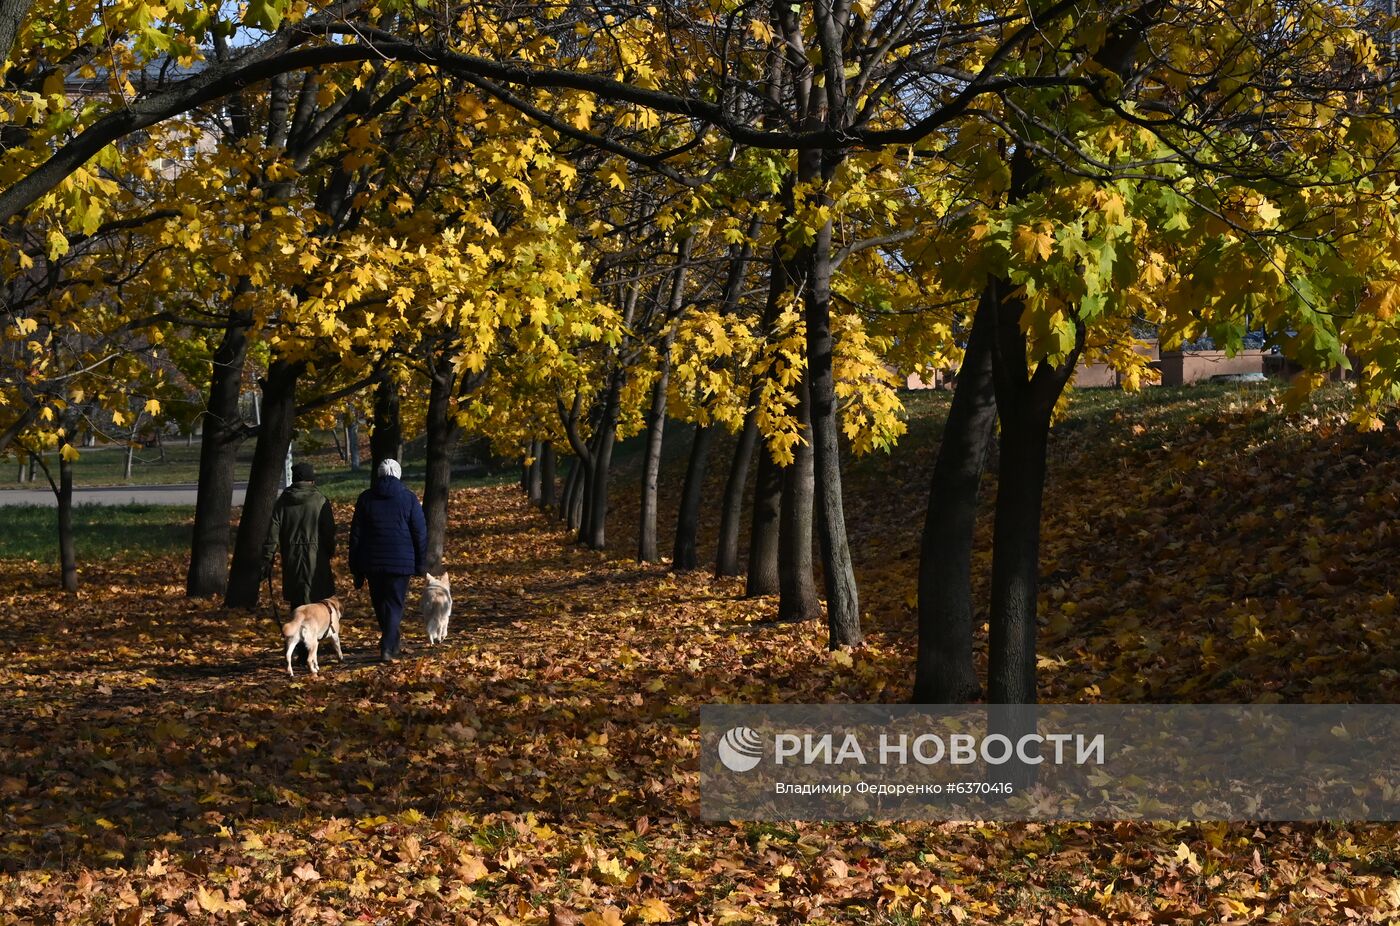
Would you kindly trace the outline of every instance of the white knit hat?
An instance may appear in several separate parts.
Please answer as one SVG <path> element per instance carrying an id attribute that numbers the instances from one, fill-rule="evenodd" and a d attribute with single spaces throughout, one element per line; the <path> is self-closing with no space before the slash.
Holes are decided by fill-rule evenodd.
<path id="1" fill-rule="evenodd" d="M 400 464 L 392 458 L 381 461 L 377 469 L 377 476 L 391 476 L 395 478 L 400 478 L 402 473 Z"/>

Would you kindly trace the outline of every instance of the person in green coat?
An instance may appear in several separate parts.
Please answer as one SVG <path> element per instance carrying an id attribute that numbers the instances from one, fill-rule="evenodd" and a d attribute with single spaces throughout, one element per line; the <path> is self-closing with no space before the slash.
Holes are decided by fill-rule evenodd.
<path id="1" fill-rule="evenodd" d="M 335 549 L 336 528 L 331 505 L 315 485 L 315 469 L 307 462 L 293 466 L 293 481 L 276 502 L 270 527 L 263 549 L 263 576 L 270 576 L 274 558 L 280 546 L 282 554 L 282 595 L 291 608 L 325 599 L 335 594 L 331 562 Z"/>

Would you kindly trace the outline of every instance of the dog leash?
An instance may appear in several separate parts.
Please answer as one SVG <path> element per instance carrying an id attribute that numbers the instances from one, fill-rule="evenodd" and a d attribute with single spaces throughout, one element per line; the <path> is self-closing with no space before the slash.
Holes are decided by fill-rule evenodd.
<path id="1" fill-rule="evenodd" d="M 267 582 L 269 590 L 270 601 L 275 622 L 280 623 L 280 613 L 276 601 L 276 596 L 273 585 L 272 578 L 272 572 L 269 568 L 267 576 Z"/>

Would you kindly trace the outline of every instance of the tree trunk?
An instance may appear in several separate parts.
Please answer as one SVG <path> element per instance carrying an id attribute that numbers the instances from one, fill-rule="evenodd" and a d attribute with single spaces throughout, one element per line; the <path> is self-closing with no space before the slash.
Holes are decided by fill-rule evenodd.
<path id="1" fill-rule="evenodd" d="M 583 542 L 593 550 L 603 550 L 606 545 L 606 522 L 608 507 L 608 483 L 611 458 L 616 436 L 616 428 L 619 412 L 620 393 L 624 371 L 620 368 L 613 373 L 605 399 L 594 451 L 592 472 L 588 482 L 588 497 L 581 530 Z"/>
<path id="2" fill-rule="evenodd" d="M 391 376 L 385 375 L 379 381 L 376 387 L 374 403 L 374 418 L 370 439 L 372 463 L 369 477 L 373 480 L 381 462 L 387 459 L 399 460 L 402 442 L 402 429 L 400 411 L 400 395 L 398 387 Z"/>
<path id="3" fill-rule="evenodd" d="M 821 616 L 821 601 L 816 587 L 813 556 L 813 516 L 814 462 L 808 423 L 809 404 L 806 385 L 804 381 L 798 387 L 797 419 L 802 430 L 801 439 L 794 447 L 794 461 L 782 470 L 782 483 L 778 556 L 779 592 L 778 619 L 784 621 L 804 621 Z"/>
<path id="4" fill-rule="evenodd" d="M 684 293 L 693 238 L 689 234 L 678 243 L 676 266 L 673 273 L 666 314 L 662 322 L 666 327 L 666 333 L 662 343 L 659 374 L 653 386 L 651 406 L 647 418 L 647 437 L 641 498 L 638 559 L 642 562 L 656 562 L 660 560 L 657 537 L 657 525 L 658 487 L 671 365 L 671 350 L 674 342 L 676 327 L 684 302 Z"/>
<path id="5" fill-rule="evenodd" d="M 347 450 L 341 435 L 341 428 L 333 426 L 330 430 L 334 441 L 338 457 L 342 462 L 346 462 L 348 458 Z"/>
<path id="6" fill-rule="evenodd" d="M 63 452 L 65 444 L 60 444 L 59 461 L 59 483 L 57 497 L 57 515 L 61 570 L 61 582 L 63 590 L 71 595 L 78 591 L 78 576 L 72 518 L 73 475 L 72 465 Z"/>
<path id="7" fill-rule="evenodd" d="M 994 537 L 989 655 L 988 701 L 995 704 L 1028 704 L 1036 702 L 1036 631 L 1040 520 L 1045 472 L 1049 416 L 1040 417 L 1025 396 L 1018 396 L 1003 411 Z"/>
<path id="8" fill-rule="evenodd" d="M 746 597 L 779 593 L 779 546 L 781 503 L 784 482 L 782 468 L 777 465 L 757 428 L 756 409 L 761 396 L 763 382 L 756 378 L 750 389 L 748 418 L 754 418 L 759 457 L 753 501 L 746 587 Z M 765 337 L 771 336 L 781 303 L 792 282 L 790 265 L 783 252 L 784 243 L 775 243 L 769 263 L 769 287 L 762 320 L 762 329 Z M 785 186 L 783 197 L 784 217 L 791 213 L 792 206 L 792 186 L 790 180 Z"/>
<path id="9" fill-rule="evenodd" d="M 568 469 L 565 476 L 557 513 L 558 518 L 567 522 L 579 481 L 580 465 L 577 457 L 573 457 L 568 460 Z"/>
<path id="10" fill-rule="evenodd" d="M 239 404 L 243 369 L 247 350 L 247 326 L 234 320 L 226 329 L 213 358 L 209 395 L 206 409 L 201 417 L 201 437 L 196 504 L 186 591 L 188 597 L 211 597 L 223 593 L 227 586 L 233 489 L 237 454 L 246 434 Z"/>
<path id="11" fill-rule="evenodd" d="M 777 593 L 779 589 L 778 555 L 781 502 L 783 487 L 783 469 L 775 463 L 767 446 L 761 443 L 758 448 L 759 458 L 753 502 L 745 596 L 752 597 Z"/>
<path id="12" fill-rule="evenodd" d="M 570 476 L 573 481 L 572 489 L 567 501 L 567 508 L 562 514 L 569 529 L 573 531 L 578 531 L 582 525 L 585 500 L 587 496 L 587 486 L 589 478 L 590 468 L 584 460 L 575 457 L 571 463 Z"/>
<path id="13" fill-rule="evenodd" d="M 992 382 L 992 325 L 995 306 L 988 306 L 988 300 L 996 297 L 996 290 L 989 283 L 975 317 L 933 470 L 921 543 L 918 585 L 919 641 L 913 699 L 915 703 L 950 704 L 974 701 L 982 694 L 973 659 L 973 625 L 971 595 L 971 555 L 979 491 L 988 445 L 996 427 L 996 405 Z"/>
<path id="14" fill-rule="evenodd" d="M 650 406 L 646 416 L 646 441 L 643 462 L 639 523 L 639 541 L 637 557 L 639 562 L 658 562 L 660 558 L 657 539 L 657 514 L 659 475 L 666 417 L 667 392 L 670 366 L 669 356 L 672 337 L 665 338 L 660 372 L 653 386 Z"/>
<path id="15" fill-rule="evenodd" d="M 434 572 L 441 570 L 444 562 L 446 529 L 448 520 L 452 453 L 460 432 L 450 415 L 450 399 L 456 382 L 451 362 L 438 362 L 429 370 L 430 388 L 426 419 L 426 470 L 422 503 L 427 527 L 427 548 L 425 560 L 427 571 Z"/>
<path id="16" fill-rule="evenodd" d="M 540 471 L 541 477 L 539 506 L 546 511 L 552 510 L 556 503 L 557 492 L 556 455 L 551 441 L 546 440 L 541 443 Z"/>
<path id="17" fill-rule="evenodd" d="M 531 505 L 539 506 L 542 496 L 541 440 L 532 439 L 529 452 L 531 457 L 527 472 L 527 496 Z"/>
<path id="18" fill-rule="evenodd" d="M 715 572 L 716 576 L 736 576 L 740 574 L 739 555 L 739 527 L 743 509 L 743 500 L 750 462 L 757 436 L 756 413 L 751 410 L 745 417 L 744 426 L 738 436 L 724 487 L 716 557 Z"/>
<path id="19" fill-rule="evenodd" d="M 807 383 L 809 391 L 818 532 L 821 542 L 830 648 L 857 644 L 862 640 L 858 595 L 845 526 L 840 465 L 839 424 L 833 369 L 833 338 L 830 325 L 830 307 L 832 224 L 830 219 L 819 228 L 810 251 L 810 272 L 807 283 L 806 313 Z M 822 181 L 830 182 L 841 156 L 828 151 L 821 161 Z M 831 206 L 830 194 L 824 185 L 815 196 L 818 205 Z M 810 156 L 811 152 L 802 152 L 800 159 Z"/>
<path id="20" fill-rule="evenodd" d="M 129 484 L 132 480 L 136 436 L 133 428 L 133 433 L 128 438 L 124 455 L 123 474 L 123 481 Z"/>
<path id="21" fill-rule="evenodd" d="M 346 437 L 346 444 L 349 466 L 351 472 L 357 472 L 361 467 L 358 412 L 352 411 L 346 417 L 345 425 Z"/>
<path id="22" fill-rule="evenodd" d="M 1001 432 L 994 536 L 989 651 L 988 702 L 996 704 L 1030 704 L 1036 701 L 1036 632 L 1040 528 L 1049 428 L 1054 406 L 1073 371 L 1083 337 L 1081 326 L 1075 346 L 1064 364 L 1055 368 L 1042 361 L 1031 373 L 1026 360 L 1027 339 L 1021 326 L 1022 302 L 1004 295 L 1014 289 L 1008 281 L 998 281 L 994 331 L 993 376 Z"/>
<path id="23" fill-rule="evenodd" d="M 296 420 L 295 398 L 297 381 L 304 367 L 301 363 L 274 359 L 263 382 L 262 423 L 255 448 L 245 501 L 238 527 L 225 602 L 227 607 L 253 609 L 258 604 L 262 549 L 268 532 Z"/>
<path id="24" fill-rule="evenodd" d="M 692 570 L 698 567 L 697 541 L 707 461 L 715 430 L 708 426 L 696 426 L 693 432 L 691 448 L 682 493 L 672 557 L 672 569 L 678 572 Z"/>

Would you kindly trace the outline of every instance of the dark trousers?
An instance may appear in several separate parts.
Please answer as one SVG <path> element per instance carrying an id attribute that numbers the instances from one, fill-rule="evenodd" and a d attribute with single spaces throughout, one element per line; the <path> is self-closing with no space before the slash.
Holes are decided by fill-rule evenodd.
<path id="1" fill-rule="evenodd" d="M 400 628 L 410 576 L 402 575 L 371 574 L 367 577 L 371 601 L 381 631 L 380 654 L 398 655 L 400 648 Z"/>

